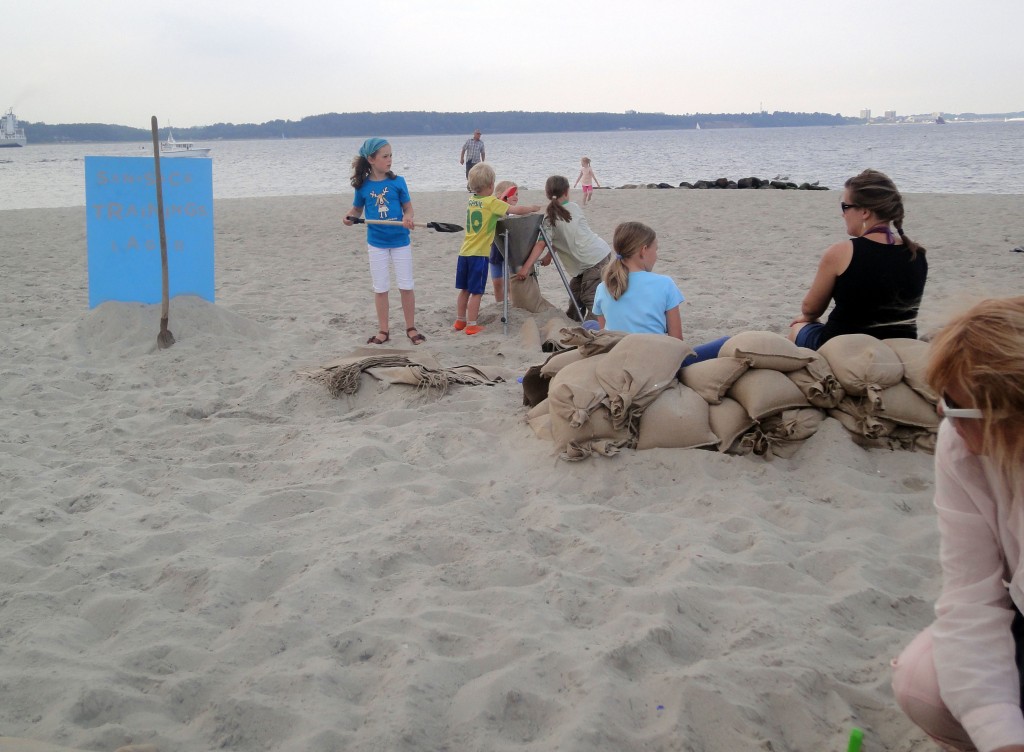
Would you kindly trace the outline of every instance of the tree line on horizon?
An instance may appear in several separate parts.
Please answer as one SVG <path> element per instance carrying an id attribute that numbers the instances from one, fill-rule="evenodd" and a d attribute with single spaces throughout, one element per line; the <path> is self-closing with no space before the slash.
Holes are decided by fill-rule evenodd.
<path id="1" fill-rule="evenodd" d="M 278 119 L 258 124 L 219 123 L 203 126 L 161 128 L 161 139 L 166 138 L 168 130 L 173 130 L 176 140 L 212 140 L 357 137 L 377 133 L 399 136 L 470 134 L 478 128 L 486 133 L 588 132 L 625 130 L 668 130 L 702 128 L 737 128 L 861 124 L 863 120 L 837 114 L 776 112 L 768 113 L 668 115 L 663 113 L 567 113 L 522 111 L 455 113 L 410 111 L 388 112 L 331 113 L 308 116 L 296 121 Z M 34 123 L 23 121 L 30 143 L 119 142 L 147 141 L 152 137 L 149 129 L 120 125 L 93 123 L 58 124 Z"/>
<path id="2" fill-rule="evenodd" d="M 858 125 L 867 121 L 839 114 L 786 112 L 669 114 L 632 112 L 620 113 L 577 113 L 516 111 L 459 113 L 412 111 L 390 112 L 331 113 L 308 116 L 296 121 L 279 119 L 257 124 L 218 123 L 210 125 L 171 129 L 178 140 L 232 140 L 253 139 L 359 137 L 382 133 L 397 136 L 471 134 L 475 128 L 490 133 L 592 132 L 626 130 L 692 130 L 699 124 L 702 129 Z M 149 141 L 152 134 L 148 128 L 96 123 L 54 124 L 22 122 L 31 143 L 120 142 Z M 169 128 L 161 128 L 161 139 L 166 138 Z M 963 112 L 959 117 L 985 117 Z"/>

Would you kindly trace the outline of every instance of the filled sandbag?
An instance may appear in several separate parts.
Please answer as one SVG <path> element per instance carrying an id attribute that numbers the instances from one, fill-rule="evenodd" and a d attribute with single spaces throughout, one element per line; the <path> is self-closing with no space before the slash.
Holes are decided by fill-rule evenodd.
<path id="1" fill-rule="evenodd" d="M 749 430 L 755 423 L 754 419 L 749 416 L 742 405 L 729 397 L 725 397 L 719 404 L 709 406 L 709 421 L 712 432 L 719 438 L 719 451 L 728 453 L 739 437 Z"/>
<path id="2" fill-rule="evenodd" d="M 569 429 L 579 429 L 589 421 L 590 415 L 607 400 L 608 395 L 597 379 L 596 370 L 610 355 L 602 353 L 570 364 L 563 368 L 550 381 L 548 393 L 549 409 L 553 419 L 557 448 L 562 451 L 564 445 L 559 438 L 558 427 L 563 424 Z"/>
<path id="3" fill-rule="evenodd" d="M 768 458 L 776 457 L 789 458 L 793 457 L 806 440 L 815 433 L 825 416 L 824 412 L 816 408 L 799 408 L 779 412 L 765 418 L 751 431 L 744 434 L 740 439 L 738 453 L 744 454 L 751 453 Z"/>
<path id="4" fill-rule="evenodd" d="M 799 408 L 785 411 L 769 416 L 760 422 L 760 428 L 763 433 L 771 438 L 793 442 L 801 442 L 813 436 L 826 416 L 822 410 L 815 408 Z"/>
<path id="5" fill-rule="evenodd" d="M 554 435 L 552 429 L 552 421 L 550 413 L 546 412 L 528 417 L 528 424 L 533 431 L 535 436 L 539 439 L 550 441 L 554 441 Z"/>
<path id="6" fill-rule="evenodd" d="M 873 438 L 862 436 L 851 432 L 851 438 L 857 445 L 867 449 L 885 449 L 889 450 L 922 451 L 930 454 L 934 454 L 937 435 L 927 430 L 908 426 L 897 426 L 890 434 Z"/>
<path id="7" fill-rule="evenodd" d="M 728 396 L 741 404 L 752 419 L 757 420 L 786 409 L 805 407 L 809 404 L 803 393 L 786 374 L 775 370 L 751 368 L 742 375 L 729 390 Z"/>
<path id="8" fill-rule="evenodd" d="M 545 399 L 530 409 L 527 413 L 527 421 L 536 417 L 550 414 L 550 404 L 547 399 Z"/>
<path id="9" fill-rule="evenodd" d="M 730 337 L 723 345 L 717 357 L 732 357 L 750 360 L 751 368 L 768 369 L 786 373 L 805 367 L 809 361 L 808 357 L 801 354 L 798 347 L 784 336 L 769 331 L 748 331 Z"/>
<path id="10" fill-rule="evenodd" d="M 579 362 L 584 363 L 600 358 L 594 372 L 597 382 L 607 395 L 605 403 L 611 412 L 613 424 L 618 429 L 635 422 L 644 408 L 656 399 L 659 394 L 674 383 L 682 360 L 694 351 L 677 338 L 659 334 L 628 334 L 609 352 L 601 356 L 593 356 Z"/>
<path id="11" fill-rule="evenodd" d="M 805 367 L 786 374 L 800 389 L 810 404 L 815 407 L 825 409 L 835 407 L 846 395 L 845 390 L 835 376 L 826 358 L 817 352 L 806 348 L 799 348 L 800 352 L 811 359 Z"/>
<path id="12" fill-rule="evenodd" d="M 717 445 L 719 440 L 710 428 L 709 415 L 709 405 L 696 391 L 676 381 L 643 410 L 639 423 L 637 449 L 662 448 L 690 448 Z"/>
<path id="13" fill-rule="evenodd" d="M 916 392 L 933 404 L 938 402 L 939 397 L 929 385 L 925 377 L 930 351 L 930 344 L 921 340 L 906 338 L 893 338 L 881 340 L 894 351 L 904 367 L 904 381 Z"/>
<path id="14" fill-rule="evenodd" d="M 749 369 L 750 363 L 747 359 L 719 356 L 681 368 L 677 377 L 683 384 L 697 392 L 709 405 L 718 405 L 727 392 L 739 377 Z"/>
<path id="15" fill-rule="evenodd" d="M 536 276 L 531 274 L 524 281 L 513 275 L 509 280 L 509 301 L 513 307 L 534 313 L 538 313 L 555 307 L 541 295 L 539 282 Z"/>
<path id="16" fill-rule="evenodd" d="M 893 386 L 880 391 L 877 405 L 874 406 L 875 414 L 903 425 L 926 428 L 937 432 L 940 419 L 934 405 L 909 386 L 904 380 Z"/>
<path id="17" fill-rule="evenodd" d="M 867 397 L 872 403 L 877 403 L 878 393 L 883 389 L 894 385 L 903 379 L 904 367 L 896 353 L 879 339 L 865 334 L 848 334 L 835 337 L 824 343 L 818 351 L 826 358 L 834 374 L 849 395 Z"/>
<path id="18" fill-rule="evenodd" d="M 828 414 L 838 420 L 850 433 L 872 439 L 887 436 L 898 426 L 895 422 L 875 415 L 872 411 L 865 409 L 864 400 L 846 396 L 836 408 L 828 410 Z"/>
<path id="19" fill-rule="evenodd" d="M 550 415 L 550 422 L 553 441 L 562 459 L 571 460 L 583 459 L 595 452 L 607 456 L 622 448 L 626 448 L 635 444 L 628 427 L 617 428 L 613 425 L 610 412 L 603 406 L 599 406 L 590 413 L 586 422 L 578 426 L 573 426 L 553 410 Z"/>

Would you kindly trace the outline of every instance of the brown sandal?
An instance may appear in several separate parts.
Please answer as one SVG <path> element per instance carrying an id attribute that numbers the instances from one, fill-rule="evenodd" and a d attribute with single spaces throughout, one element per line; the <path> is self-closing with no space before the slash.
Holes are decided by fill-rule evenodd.
<path id="1" fill-rule="evenodd" d="M 406 331 L 408 336 L 413 345 L 418 345 L 425 341 L 426 341 L 426 337 L 418 331 L 417 327 L 413 326 L 414 327 L 409 327 Z M 410 334 L 414 331 L 417 333 L 414 335 Z"/>
<path id="2" fill-rule="evenodd" d="M 382 345 L 390 341 L 389 332 L 382 330 L 381 329 L 378 333 L 367 340 L 367 344 Z M 379 337 L 383 334 L 383 338 Z"/>

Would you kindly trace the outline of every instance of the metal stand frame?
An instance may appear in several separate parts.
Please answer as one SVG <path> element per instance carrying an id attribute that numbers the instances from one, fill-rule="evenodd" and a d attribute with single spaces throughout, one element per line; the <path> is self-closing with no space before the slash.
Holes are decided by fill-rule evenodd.
<path id="1" fill-rule="evenodd" d="M 537 236 L 530 244 L 531 249 L 539 241 L 543 241 L 562 282 L 571 303 L 576 312 L 580 323 L 584 320 L 583 314 L 578 302 L 572 292 L 570 286 L 569 279 L 555 251 L 554 247 L 541 222 L 538 226 Z M 508 247 L 509 233 L 506 227 L 501 231 L 503 250 L 503 288 L 504 296 L 501 320 L 503 324 L 503 334 L 508 335 L 510 283 L 510 267 L 508 259 Z"/>

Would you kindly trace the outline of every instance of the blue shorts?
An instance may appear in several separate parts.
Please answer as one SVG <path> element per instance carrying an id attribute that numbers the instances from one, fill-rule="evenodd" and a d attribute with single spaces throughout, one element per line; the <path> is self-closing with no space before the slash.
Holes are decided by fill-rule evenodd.
<path id="1" fill-rule="evenodd" d="M 811 322 L 804 325 L 798 332 L 795 340 L 795 344 L 800 347 L 804 347 L 816 351 L 824 344 L 823 336 L 824 334 L 825 324 L 818 322 Z"/>
<path id="2" fill-rule="evenodd" d="M 489 258 L 485 256 L 459 256 L 458 261 L 455 287 L 460 290 L 466 290 L 472 295 L 481 295 L 485 292 L 488 274 Z"/>
<path id="3" fill-rule="evenodd" d="M 503 279 L 503 256 L 499 250 L 497 244 L 492 244 L 489 259 L 491 279 Z"/>

